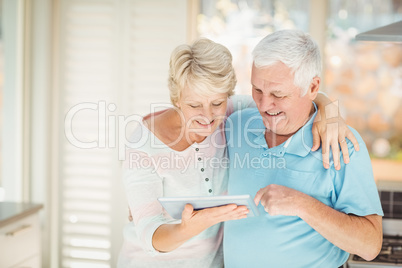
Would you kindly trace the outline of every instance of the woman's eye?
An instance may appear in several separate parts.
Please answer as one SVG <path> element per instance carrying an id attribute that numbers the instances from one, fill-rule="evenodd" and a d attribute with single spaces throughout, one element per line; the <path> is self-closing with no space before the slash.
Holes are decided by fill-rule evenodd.
<path id="1" fill-rule="evenodd" d="M 219 102 L 221 103 L 214 103 L 211 105 L 216 106 L 221 106 L 223 102 Z"/>
<path id="2" fill-rule="evenodd" d="M 259 89 L 255 88 L 254 89 L 257 93 L 261 93 L 263 92 Z"/>
<path id="3" fill-rule="evenodd" d="M 201 106 L 197 105 L 188 105 L 192 108 L 199 108 Z"/>

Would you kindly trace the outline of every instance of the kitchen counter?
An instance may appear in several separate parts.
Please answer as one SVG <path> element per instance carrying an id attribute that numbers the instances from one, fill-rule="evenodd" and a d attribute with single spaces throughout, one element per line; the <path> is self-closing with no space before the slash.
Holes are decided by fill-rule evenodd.
<path id="1" fill-rule="evenodd" d="M 44 207 L 40 204 L 26 203 L 4 202 L 0 202 L 0 228 L 7 225 L 26 217 L 30 215 L 34 214 Z"/>
<path id="2" fill-rule="evenodd" d="M 39 210 L 43 208 L 42 204 L 7 202 L 0 202 L 0 267 L 23 267 L 38 268 L 42 267 L 41 262 L 41 228 Z"/>
<path id="3" fill-rule="evenodd" d="M 382 181 L 387 181 L 402 182 L 402 161 L 393 160 L 381 159 L 373 159 L 371 160 L 373 169 L 374 177 L 377 182 Z"/>

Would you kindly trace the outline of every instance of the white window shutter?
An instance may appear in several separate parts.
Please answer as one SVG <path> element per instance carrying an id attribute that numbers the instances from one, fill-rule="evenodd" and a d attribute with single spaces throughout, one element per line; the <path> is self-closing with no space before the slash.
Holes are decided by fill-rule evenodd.
<path id="1" fill-rule="evenodd" d="M 186 42 L 187 20 L 187 10 L 186 1 L 180 0 L 164 0 L 142 1 L 139 0 L 128 6 L 127 23 L 127 42 L 125 58 L 127 66 L 127 72 L 125 88 L 128 90 L 127 95 L 129 98 L 128 112 L 142 114 L 150 112 L 149 104 L 159 102 L 169 102 L 169 92 L 167 86 L 169 59 L 172 51 L 176 46 Z"/>
<path id="2" fill-rule="evenodd" d="M 148 113 L 151 102 L 168 102 L 167 76 L 169 59 L 172 49 L 179 44 L 186 42 L 187 2 L 182 0 L 60 0 L 59 71 L 60 136 L 59 155 L 59 217 L 60 267 L 115 267 L 118 253 L 122 243 L 122 228 L 127 219 L 127 211 L 126 198 L 121 188 L 120 167 L 117 149 L 113 141 L 114 135 L 118 138 L 117 116 Z"/>

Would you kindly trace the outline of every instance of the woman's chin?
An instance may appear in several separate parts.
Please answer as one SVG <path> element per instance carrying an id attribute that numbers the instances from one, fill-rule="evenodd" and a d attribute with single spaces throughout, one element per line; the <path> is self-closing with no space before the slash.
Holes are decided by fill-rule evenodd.
<path id="1" fill-rule="evenodd" d="M 217 127 L 215 125 L 214 127 L 208 128 L 194 128 L 190 131 L 193 133 L 198 136 L 206 137 L 212 134 L 213 134 Z"/>

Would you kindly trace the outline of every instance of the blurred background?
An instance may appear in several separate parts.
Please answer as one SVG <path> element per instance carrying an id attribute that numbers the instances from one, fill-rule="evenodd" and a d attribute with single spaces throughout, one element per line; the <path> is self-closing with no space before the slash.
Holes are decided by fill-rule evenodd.
<path id="1" fill-rule="evenodd" d="M 238 79 L 236 94 L 250 94 L 251 51 L 262 37 L 277 30 L 297 28 L 310 33 L 320 46 L 324 63 L 322 91 L 339 104 L 342 115 L 350 125 L 359 131 L 366 143 L 372 157 L 376 181 L 402 181 L 402 43 L 355 41 L 356 34 L 402 20 L 402 0 L 117 0 L 0 0 L 0 204 L 8 202 L 44 204 L 40 214 L 41 250 L 38 254 L 42 267 L 114 267 L 122 241 L 122 228 L 127 219 L 127 206 L 122 188 L 120 168 L 124 146 L 131 129 L 138 121 L 136 115 L 144 115 L 168 104 L 167 74 L 170 53 L 179 44 L 190 43 L 198 37 L 205 36 L 228 47 L 232 53 Z"/>

